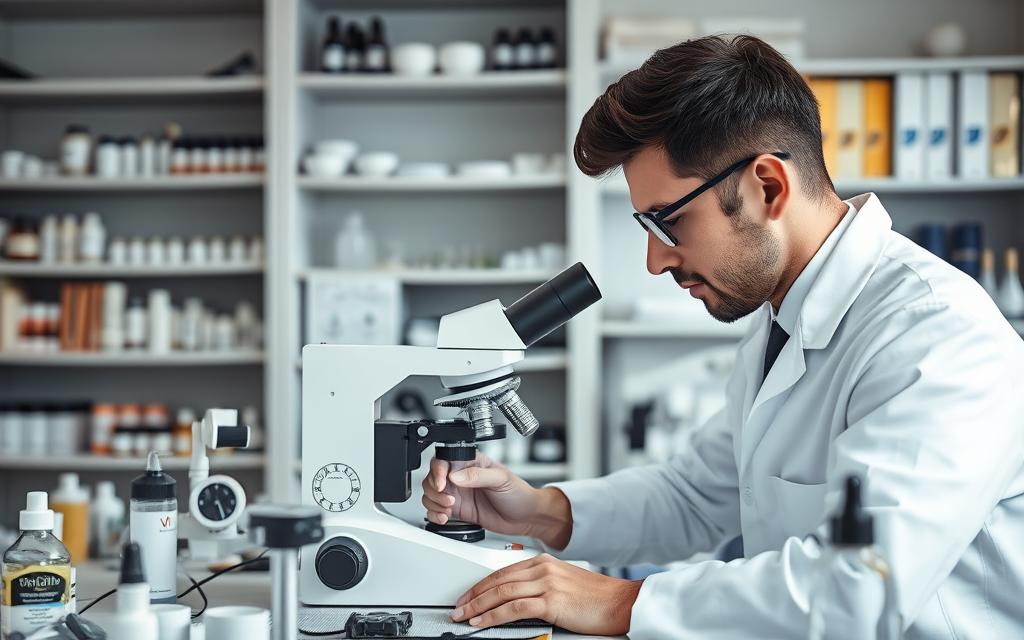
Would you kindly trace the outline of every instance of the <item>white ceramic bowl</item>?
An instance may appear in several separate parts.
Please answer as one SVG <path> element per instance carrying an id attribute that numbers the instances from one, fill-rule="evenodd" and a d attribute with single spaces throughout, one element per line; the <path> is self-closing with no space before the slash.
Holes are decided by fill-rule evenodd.
<path id="1" fill-rule="evenodd" d="M 481 44 L 474 42 L 464 42 L 460 41 L 447 43 L 441 46 L 439 52 L 439 66 L 442 73 L 450 75 L 474 75 L 480 73 L 484 69 L 486 57 L 484 48 Z"/>
<path id="2" fill-rule="evenodd" d="M 399 167 L 397 173 L 399 176 L 412 178 L 444 178 L 449 176 L 450 172 L 450 168 L 448 164 L 441 162 L 412 162 L 403 164 Z"/>
<path id="3" fill-rule="evenodd" d="M 406 43 L 393 48 L 391 52 L 391 64 L 395 74 L 409 76 L 426 76 L 432 74 L 437 62 L 437 51 L 433 45 L 422 43 Z"/>
<path id="4" fill-rule="evenodd" d="M 508 162 L 502 161 L 473 161 L 460 163 L 457 167 L 457 171 L 458 175 L 466 177 L 485 178 L 499 178 L 511 176 L 512 172 L 511 166 Z"/>
<path id="5" fill-rule="evenodd" d="M 358 144 L 354 141 L 343 139 L 329 139 L 317 142 L 314 146 L 314 149 L 317 154 L 328 155 L 338 155 L 345 158 L 349 161 L 356 156 L 359 150 Z"/>
<path id="6" fill-rule="evenodd" d="M 345 173 L 350 162 L 340 155 L 324 154 L 308 154 L 303 161 L 303 167 L 306 173 L 311 176 L 323 178 L 340 176 Z"/>
<path id="7" fill-rule="evenodd" d="M 357 156 L 355 160 L 355 169 L 358 174 L 369 177 L 383 177 L 391 175 L 399 165 L 399 158 L 396 153 L 388 152 L 368 152 Z"/>

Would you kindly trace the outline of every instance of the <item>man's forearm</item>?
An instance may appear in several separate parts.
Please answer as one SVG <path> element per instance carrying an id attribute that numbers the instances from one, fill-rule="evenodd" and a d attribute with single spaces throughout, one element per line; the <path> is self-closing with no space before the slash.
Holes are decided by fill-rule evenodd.
<path id="1" fill-rule="evenodd" d="M 546 487 L 538 491 L 538 506 L 532 528 L 531 536 L 540 540 L 551 549 L 563 550 L 568 544 L 571 537 L 573 524 L 571 506 L 569 500 L 562 491 L 553 487 Z"/>

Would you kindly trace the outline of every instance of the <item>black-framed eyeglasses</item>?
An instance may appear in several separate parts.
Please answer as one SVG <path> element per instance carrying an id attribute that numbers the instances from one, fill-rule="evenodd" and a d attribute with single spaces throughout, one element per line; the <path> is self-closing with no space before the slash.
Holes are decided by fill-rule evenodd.
<path id="1" fill-rule="evenodd" d="M 665 222 L 666 218 L 737 171 L 745 167 L 763 154 L 757 154 L 734 163 L 686 195 L 656 212 L 634 212 L 633 216 L 645 230 L 652 233 L 668 246 L 673 247 L 678 246 L 678 241 L 670 230 L 670 224 Z M 787 160 L 792 156 L 788 152 L 778 151 L 769 153 L 782 160 Z"/>

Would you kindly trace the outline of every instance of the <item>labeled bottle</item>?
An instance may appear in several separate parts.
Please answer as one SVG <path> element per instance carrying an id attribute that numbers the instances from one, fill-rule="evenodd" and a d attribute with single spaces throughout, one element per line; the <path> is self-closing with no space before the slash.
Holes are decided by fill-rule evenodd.
<path id="1" fill-rule="evenodd" d="M 77 261 L 79 248 L 79 226 L 76 217 L 72 214 L 65 214 L 61 221 L 59 233 L 59 248 L 58 253 L 59 261 L 65 263 L 72 263 Z"/>
<path id="2" fill-rule="evenodd" d="M 53 264 L 58 261 L 59 253 L 59 223 L 56 215 L 49 215 L 44 218 L 40 228 L 40 261 L 49 264 Z"/>
<path id="3" fill-rule="evenodd" d="M 31 492 L 27 494 L 26 509 L 20 512 L 19 521 L 20 537 L 4 552 L 2 572 L 2 604 L 0 608 L 0 636 L 5 638 L 15 633 L 26 635 L 57 622 L 69 613 L 72 602 L 73 573 L 69 551 L 53 532 L 55 516 L 53 511 L 47 507 L 47 492 Z"/>
<path id="4" fill-rule="evenodd" d="M 1005 272 L 997 300 L 999 308 L 1006 317 L 1011 319 L 1024 318 L 1024 288 L 1021 283 L 1019 272 L 1019 254 L 1015 248 L 1008 248 L 1005 254 Z"/>
<path id="5" fill-rule="evenodd" d="M 131 483 L 131 496 L 129 512 L 129 532 L 131 541 L 142 547 L 142 562 L 147 571 L 151 603 L 176 603 L 177 526 L 178 510 L 175 480 L 163 472 L 157 452 L 149 452 L 146 472 Z"/>
<path id="6" fill-rule="evenodd" d="M 494 41 L 491 50 L 491 59 L 492 69 L 498 71 L 506 71 L 514 68 L 515 60 L 515 50 L 511 40 L 510 31 L 505 28 L 500 28 L 495 31 Z"/>
<path id="7" fill-rule="evenodd" d="M 120 173 L 121 177 L 133 178 L 138 176 L 139 170 L 139 148 L 137 140 L 131 136 L 122 137 L 119 143 L 120 157 Z"/>
<path id="8" fill-rule="evenodd" d="M 379 17 L 371 18 L 370 35 L 367 45 L 364 60 L 364 67 L 366 71 L 376 73 L 388 72 L 390 68 L 389 61 L 389 49 L 386 40 L 383 20 Z"/>
<path id="9" fill-rule="evenodd" d="M 4 257 L 9 260 L 30 261 L 36 261 L 40 259 L 41 245 L 38 230 L 30 223 L 24 220 L 16 219 L 4 241 Z"/>
<path id="10" fill-rule="evenodd" d="M 98 213 L 90 212 L 84 215 L 79 234 L 79 244 L 78 255 L 81 262 L 97 263 L 103 260 L 106 243 L 106 230 Z"/>
<path id="11" fill-rule="evenodd" d="M 61 142 L 61 170 L 64 175 L 80 177 L 88 174 L 92 152 L 92 137 L 87 126 L 74 124 L 68 126 Z"/>
<path id="12" fill-rule="evenodd" d="M 539 40 L 536 47 L 536 68 L 549 69 L 556 68 L 558 63 L 557 45 L 555 33 L 553 29 L 549 27 L 541 28 Z"/>
<path id="13" fill-rule="evenodd" d="M 188 408 L 179 408 L 177 414 L 175 424 L 172 430 L 173 450 L 175 456 L 186 457 L 190 456 L 192 451 L 192 424 L 196 418 L 194 411 Z"/>
<path id="14" fill-rule="evenodd" d="M 107 640 L 159 640 L 159 629 L 157 615 L 151 610 L 149 595 L 151 587 L 147 580 L 147 575 L 152 573 L 145 561 L 145 552 L 135 542 L 124 545 L 122 554 L 120 578 L 115 595 L 116 602 L 114 612 L 96 617 L 105 632 Z"/>
<path id="15" fill-rule="evenodd" d="M 90 512 L 90 538 L 92 546 L 92 556 L 96 558 L 110 558 L 117 557 L 121 546 L 121 540 L 125 526 L 126 508 L 123 500 L 116 497 L 114 483 L 110 481 L 102 481 L 97 484 L 96 495 L 91 505 Z"/>
<path id="16" fill-rule="evenodd" d="M 981 273 L 978 281 L 994 301 L 998 300 L 998 287 L 995 272 L 995 259 L 993 250 L 990 248 L 985 248 L 982 253 L 981 264 Z"/>
<path id="17" fill-rule="evenodd" d="M 139 145 L 139 175 L 144 178 L 151 178 L 157 175 L 158 155 L 158 150 L 156 140 L 150 135 L 144 135 Z"/>
<path id="18" fill-rule="evenodd" d="M 524 27 L 518 31 L 514 44 L 515 57 L 514 62 L 514 68 L 521 70 L 533 69 L 536 65 L 537 57 L 537 47 L 533 35 L 529 29 Z"/>
<path id="19" fill-rule="evenodd" d="M 121 150 L 117 140 L 113 136 L 107 135 L 101 135 L 96 150 L 96 176 L 103 178 L 116 178 L 120 176 L 121 166 Z"/>
<path id="20" fill-rule="evenodd" d="M 874 543 L 874 521 L 872 516 L 863 510 L 861 482 L 855 475 L 846 478 L 843 506 L 840 511 L 829 520 L 830 543 L 822 552 L 814 569 L 813 585 L 810 591 L 810 640 L 894 640 L 902 637 L 902 621 L 895 598 L 895 590 L 891 567 Z"/>
<path id="21" fill-rule="evenodd" d="M 340 73 L 345 71 L 346 49 L 339 17 L 331 16 L 328 20 L 328 29 L 322 46 L 320 66 L 322 71 L 329 73 Z"/>
<path id="22" fill-rule="evenodd" d="M 89 496 L 85 488 L 80 485 L 79 476 L 75 473 L 62 473 L 59 477 L 58 489 L 52 494 L 52 511 L 62 514 L 64 522 L 62 540 L 69 551 L 73 563 L 80 564 L 86 561 L 88 557 L 89 509 Z"/>
<path id="23" fill-rule="evenodd" d="M 146 346 L 148 317 L 147 310 L 143 303 L 141 298 L 132 298 L 126 313 L 125 332 L 125 347 L 129 349 L 141 349 Z"/>
<path id="24" fill-rule="evenodd" d="M 365 70 L 364 61 L 365 61 L 366 41 L 363 30 L 356 24 L 350 22 L 347 29 L 347 41 L 345 61 L 345 70 L 349 72 L 360 72 Z"/>

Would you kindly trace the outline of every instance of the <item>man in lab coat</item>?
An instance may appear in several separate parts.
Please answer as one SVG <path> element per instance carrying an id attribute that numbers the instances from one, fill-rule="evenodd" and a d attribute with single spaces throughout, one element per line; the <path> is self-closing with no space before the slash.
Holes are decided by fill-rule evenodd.
<path id="1" fill-rule="evenodd" d="M 661 51 L 606 90 L 584 117 L 575 145 L 575 159 L 583 172 L 594 177 L 622 166 L 638 220 L 648 236 L 648 271 L 669 274 L 721 322 L 754 315 L 727 387 L 727 404 L 670 463 L 535 489 L 483 455 L 475 467 L 454 473 L 436 459 L 424 484 L 429 519 L 440 524 L 452 518 L 474 521 L 495 532 L 534 536 L 554 555 L 611 566 L 681 560 L 742 535 L 743 559 L 692 563 L 636 582 L 606 577 L 544 555 L 495 573 L 466 591 L 452 617 L 481 627 L 534 616 L 583 634 L 624 634 L 634 638 L 805 638 L 813 563 L 820 550 L 809 534 L 826 532 L 823 525 L 847 474 L 864 478 L 864 504 L 875 520 L 876 544 L 892 564 L 900 613 L 910 638 L 1024 638 L 1024 345 L 983 290 L 970 278 L 892 230 L 890 216 L 872 193 L 841 201 L 824 167 L 818 105 L 804 80 L 777 52 L 755 37 L 697 39 Z M 456 486 L 454 497 L 442 492 L 448 482 Z"/>

